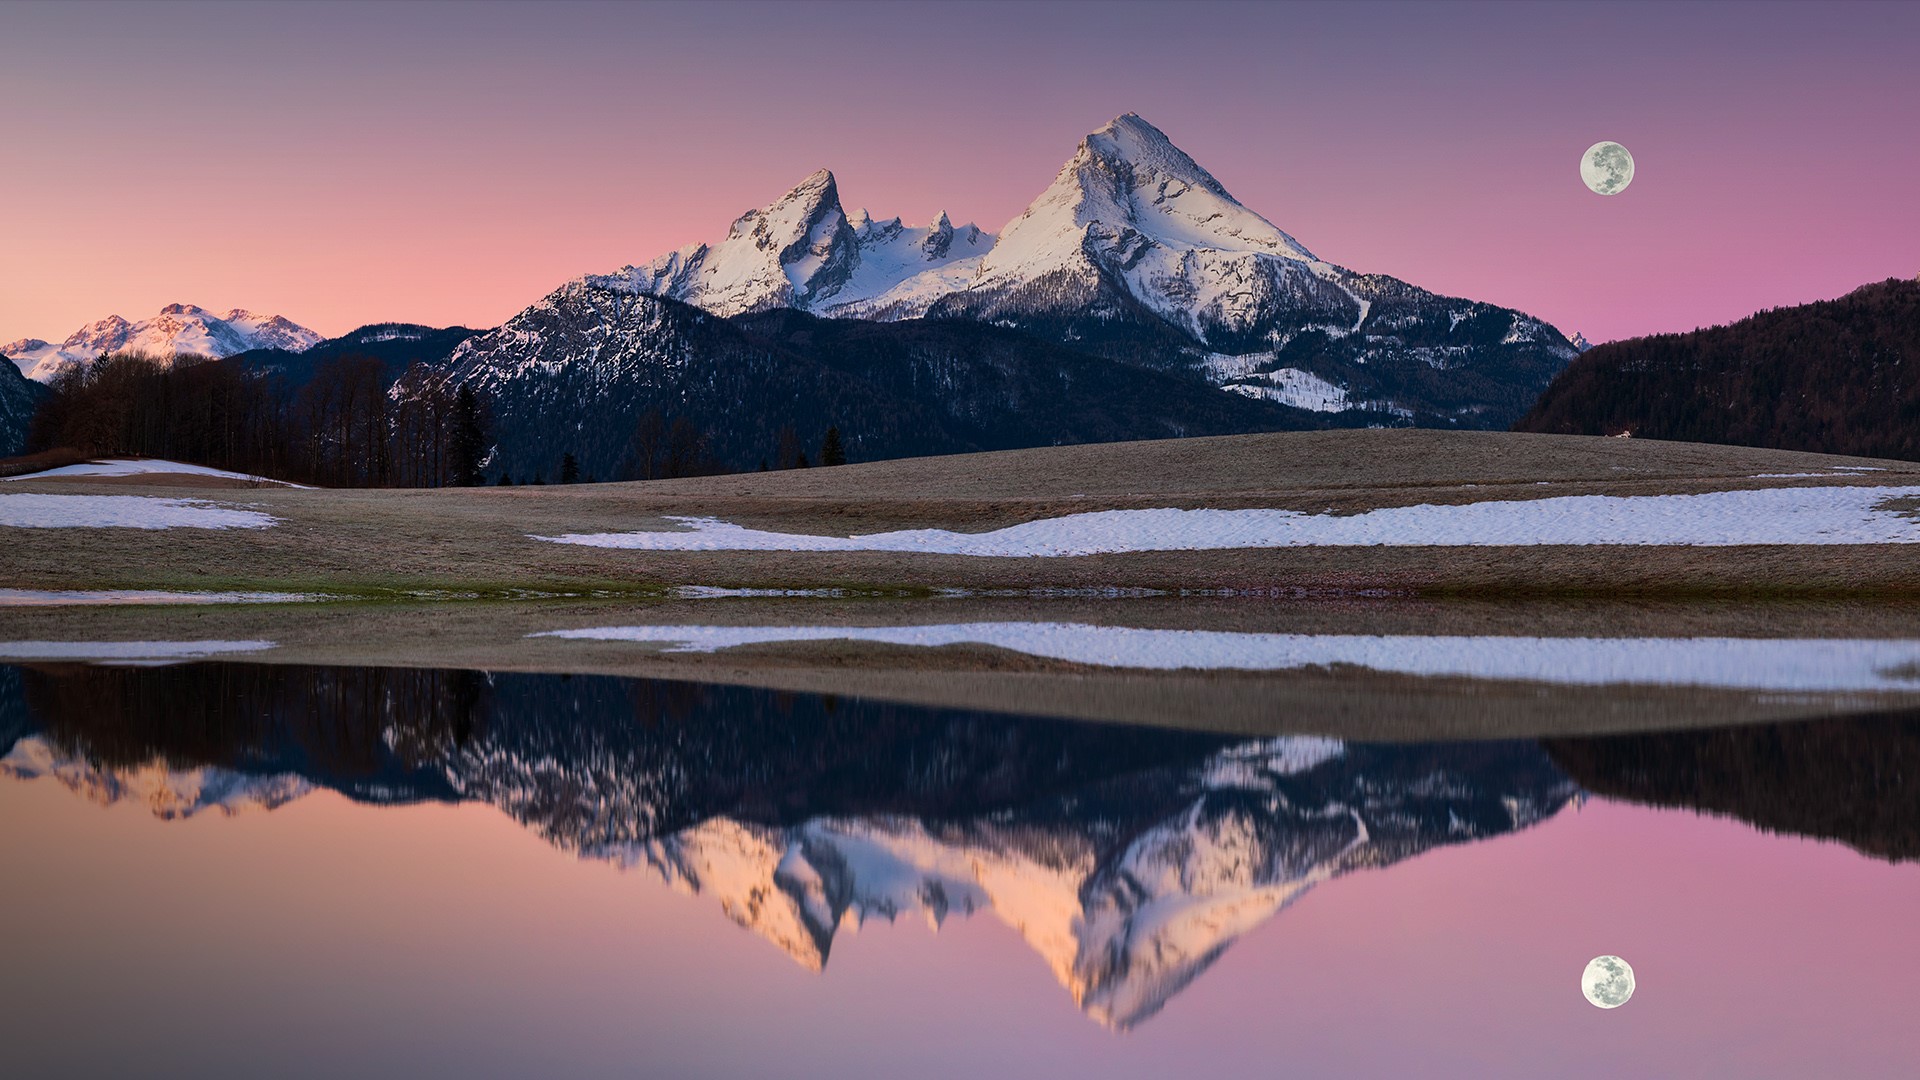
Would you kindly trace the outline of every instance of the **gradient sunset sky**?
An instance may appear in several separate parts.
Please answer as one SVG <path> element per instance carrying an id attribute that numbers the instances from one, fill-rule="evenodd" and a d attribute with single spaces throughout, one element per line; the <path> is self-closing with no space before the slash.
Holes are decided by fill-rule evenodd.
<path id="1" fill-rule="evenodd" d="M 1920 4 L 837 4 L 0 4 L 0 338 L 57 339 L 110 312 L 138 319 L 173 301 L 282 314 L 331 336 L 382 319 L 492 327 L 566 280 L 724 236 L 728 223 L 824 166 L 835 170 L 846 206 L 922 224 L 941 210 L 995 232 L 1044 188 L 1084 135 L 1125 110 L 1153 121 L 1243 201 L 1332 262 L 1519 309 L 1597 341 L 1727 321 L 1761 308 L 1835 296 L 1868 281 L 1920 273 Z M 1578 179 L 1580 153 L 1600 138 L 1627 144 L 1640 171 L 1625 195 L 1596 197 Z"/>

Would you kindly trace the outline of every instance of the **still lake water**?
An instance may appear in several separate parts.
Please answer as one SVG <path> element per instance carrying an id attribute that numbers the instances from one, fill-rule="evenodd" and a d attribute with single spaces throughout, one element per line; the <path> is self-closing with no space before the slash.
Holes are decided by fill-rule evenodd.
<path id="1" fill-rule="evenodd" d="M 9 938 L 0 972 L 0 1029 L 8 1076 L 1317 1076 L 1912 1076 L 1920 1073 L 1913 981 L 1920 959 L 1920 717 L 1904 714 L 1608 738 L 1408 744 L 1244 738 L 612 677 L 196 663 L 161 667 L 0 666 L 0 847 Z M 1610 952 L 1634 964 L 1640 987 L 1625 1008 L 1596 1010 L 1576 985 L 1587 959 Z"/>

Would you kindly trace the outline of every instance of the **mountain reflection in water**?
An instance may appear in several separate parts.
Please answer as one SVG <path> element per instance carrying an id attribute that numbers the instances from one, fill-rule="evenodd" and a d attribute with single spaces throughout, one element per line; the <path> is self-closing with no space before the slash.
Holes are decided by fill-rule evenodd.
<path id="1" fill-rule="evenodd" d="M 1498 836 L 1541 822 L 1588 789 L 1736 814 L 1772 827 L 1832 836 L 1884 857 L 1913 857 L 1914 796 L 1898 778 L 1920 745 L 1912 718 L 1881 718 L 1606 739 L 1366 745 L 1304 735 L 1261 739 L 924 708 L 705 684 L 601 677 L 208 663 L 158 668 L 0 666 L 0 771 L 16 778 L 50 777 L 99 802 L 138 800 L 165 818 L 276 807 L 321 787 L 369 804 L 482 801 L 500 808 L 559 849 L 654 873 L 680 890 L 717 899 L 728 916 L 815 971 L 826 965 L 836 929 L 865 919 L 992 912 L 1023 936 L 1090 1018 L 1120 1029 L 1149 1018 L 1242 936 L 1322 881 L 1357 868 L 1386 866 L 1435 847 Z M 1786 752 L 1798 758 L 1786 791 L 1763 783 Z"/>

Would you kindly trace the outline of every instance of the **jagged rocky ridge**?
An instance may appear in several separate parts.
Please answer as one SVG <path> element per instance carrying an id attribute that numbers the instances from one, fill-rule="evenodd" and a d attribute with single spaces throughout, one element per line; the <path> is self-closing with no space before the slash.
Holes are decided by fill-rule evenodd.
<path id="1" fill-rule="evenodd" d="M 1088 136 L 1042 195 L 996 236 L 968 225 L 955 230 L 945 215 L 919 230 L 844 214 L 832 173 L 818 171 L 769 207 L 743 214 L 720 244 L 696 245 L 614 274 L 582 278 L 575 286 L 606 292 L 670 297 L 725 317 L 787 307 L 831 318 L 962 319 L 1018 329 L 1106 358 L 1165 371 L 1249 397 L 1271 400 L 1326 417 L 1350 412 L 1375 422 L 1500 429 L 1519 417 L 1578 349 L 1559 330 L 1514 310 L 1437 295 L 1383 275 L 1358 273 L 1320 259 L 1296 240 L 1238 202 L 1217 180 L 1144 119 L 1128 113 Z"/>
<path id="2" fill-rule="evenodd" d="M 333 788 L 365 801 L 470 800 L 496 805 L 561 849 L 658 875 L 678 888 L 717 901 L 730 917 L 816 971 L 826 964 L 836 931 L 865 919 L 992 913 L 1019 931 L 1091 1018 L 1122 1029 L 1150 1017 L 1238 939 L 1327 878 L 1529 826 L 1565 806 L 1576 790 L 1531 742 L 1374 746 L 1307 737 L 1262 740 L 1010 717 L 680 683 L 600 678 L 208 664 L 158 669 L 29 669 L 0 680 L 0 732 L 11 744 L 0 770 L 22 778 L 51 774 L 96 800 L 139 798 L 164 816 L 275 806 L 312 786 Z"/>
<path id="3" fill-rule="evenodd" d="M 57 345 L 40 339 L 24 339 L 0 346 L 0 354 L 9 358 L 30 378 L 45 383 L 69 366 L 83 365 L 107 353 L 140 353 L 161 358 L 182 355 L 222 358 L 252 349 L 269 348 L 299 351 L 322 341 L 321 335 L 278 315 L 260 316 L 241 308 L 218 314 L 193 305 L 170 304 L 151 318 L 130 322 L 116 314 L 82 328 Z"/>

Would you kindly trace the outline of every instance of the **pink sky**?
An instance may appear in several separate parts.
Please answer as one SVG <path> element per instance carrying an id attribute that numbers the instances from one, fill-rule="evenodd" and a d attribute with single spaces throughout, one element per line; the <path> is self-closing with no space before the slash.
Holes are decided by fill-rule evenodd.
<path id="1" fill-rule="evenodd" d="M 494 326 L 568 278 L 640 261 L 693 241 L 718 239 L 739 212 L 771 201 L 816 167 L 834 168 L 847 206 L 923 223 L 941 210 L 996 231 L 1044 188 L 1084 134 L 1125 110 L 1155 122 L 1241 199 L 1332 262 L 1519 309 L 1596 340 L 1710 324 L 1920 271 L 1919 146 L 1911 132 L 1920 105 L 1918 5 L 790 5 L 0 5 L 0 339 L 64 336 L 109 312 L 139 318 L 175 301 L 280 313 L 329 335 L 377 320 Z M 1580 152 L 1603 137 L 1626 143 L 1640 167 L 1632 189 L 1610 200 L 1586 192 L 1576 176 Z"/>

